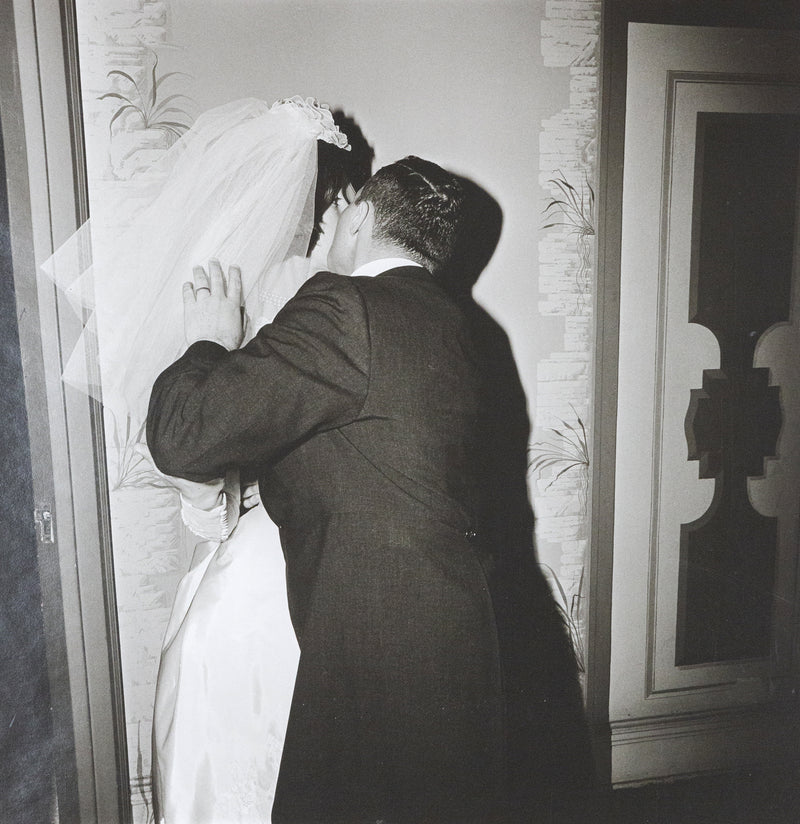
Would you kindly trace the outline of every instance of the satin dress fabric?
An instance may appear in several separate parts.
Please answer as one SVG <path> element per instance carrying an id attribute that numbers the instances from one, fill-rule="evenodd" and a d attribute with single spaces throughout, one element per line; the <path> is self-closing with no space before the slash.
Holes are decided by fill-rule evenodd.
<path id="1" fill-rule="evenodd" d="M 226 824 L 269 821 L 300 652 L 288 613 L 285 566 L 278 531 L 260 503 L 242 517 L 230 538 L 224 542 L 199 544 L 194 565 L 181 581 L 165 638 L 157 684 L 154 718 L 154 781 L 159 807 L 159 821 L 168 824 Z"/>

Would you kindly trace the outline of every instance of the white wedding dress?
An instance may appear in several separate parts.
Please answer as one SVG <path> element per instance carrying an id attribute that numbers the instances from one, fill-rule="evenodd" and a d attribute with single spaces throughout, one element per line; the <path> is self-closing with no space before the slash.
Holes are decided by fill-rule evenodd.
<path id="1" fill-rule="evenodd" d="M 313 223 L 318 139 L 346 148 L 346 138 L 335 126 L 330 112 L 312 100 L 295 97 L 271 105 L 250 98 L 205 112 L 148 176 L 149 199 L 124 235 L 104 234 L 100 225 L 85 226 L 42 267 L 80 313 L 93 312 L 64 371 L 63 380 L 101 400 L 105 408 L 133 432 L 143 429 L 152 381 L 184 350 L 181 287 L 195 266 L 217 256 L 225 268 L 234 262 L 241 267 L 245 308 L 251 334 L 270 319 L 324 261 L 305 258 Z M 239 824 L 269 821 L 299 654 L 288 611 L 284 561 L 277 529 L 260 504 L 242 516 L 226 540 L 219 518 L 200 532 L 209 539 L 198 543 L 189 572 L 181 580 L 164 640 L 156 690 L 153 731 L 153 784 L 159 807 L 159 824 Z M 225 486 L 232 520 L 238 515 L 238 481 Z"/>
<path id="2" fill-rule="evenodd" d="M 260 504 L 242 517 L 230 538 L 222 543 L 199 544 L 192 567 L 181 581 L 165 638 L 158 677 L 154 718 L 154 786 L 160 804 L 160 820 L 169 824 L 221 824 L 269 821 L 299 655 L 288 612 L 284 562 L 277 529 Z"/>

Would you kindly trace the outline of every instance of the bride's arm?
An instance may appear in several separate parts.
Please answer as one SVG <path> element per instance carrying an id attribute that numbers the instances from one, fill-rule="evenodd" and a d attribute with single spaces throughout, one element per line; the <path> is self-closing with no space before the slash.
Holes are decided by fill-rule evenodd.
<path id="1" fill-rule="evenodd" d="M 238 523 L 240 504 L 243 496 L 240 489 L 238 469 L 229 471 L 224 478 L 218 478 L 208 481 L 193 481 L 165 474 L 156 467 L 146 445 L 141 444 L 136 448 L 140 455 L 153 466 L 153 471 L 178 491 L 180 496 L 182 521 L 195 535 L 206 540 L 221 542 L 228 538 Z M 248 487 L 244 496 L 244 505 L 248 508 L 254 505 L 252 492 Z"/>
<path id="2" fill-rule="evenodd" d="M 232 533 L 238 523 L 240 512 L 251 509 L 259 503 L 260 497 L 258 482 L 253 482 L 242 488 L 239 479 L 239 472 L 233 469 L 225 478 L 207 483 L 171 479 L 180 482 L 181 514 L 184 524 L 198 537 L 219 542 L 226 540 Z M 221 492 L 212 499 L 208 488 L 217 486 L 222 483 Z"/>

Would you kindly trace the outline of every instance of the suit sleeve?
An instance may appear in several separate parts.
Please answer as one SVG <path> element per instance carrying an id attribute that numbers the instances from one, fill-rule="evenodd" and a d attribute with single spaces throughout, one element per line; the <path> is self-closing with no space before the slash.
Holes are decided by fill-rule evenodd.
<path id="1" fill-rule="evenodd" d="M 193 480 L 206 480 L 222 476 L 229 467 L 271 461 L 317 432 L 338 427 L 356 418 L 364 403 L 368 386 L 369 336 L 365 309 L 359 290 L 351 279 L 325 273 L 313 277 L 269 324 L 244 348 L 230 352 L 210 341 L 199 341 L 157 378 L 151 395 L 147 424 L 147 441 L 157 467 L 164 473 Z"/>

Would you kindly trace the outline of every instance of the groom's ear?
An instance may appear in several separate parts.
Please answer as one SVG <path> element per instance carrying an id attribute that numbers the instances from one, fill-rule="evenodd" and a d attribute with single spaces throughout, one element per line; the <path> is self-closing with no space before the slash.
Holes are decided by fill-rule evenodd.
<path id="1" fill-rule="evenodd" d="M 355 259 L 359 265 L 370 259 L 373 255 L 373 238 L 375 218 L 374 206 L 368 201 L 360 201 L 354 204 L 353 220 L 349 228 L 352 232 L 351 237 L 354 245 Z"/>
<path id="2" fill-rule="evenodd" d="M 353 210 L 349 227 L 349 231 L 354 235 L 359 233 L 370 227 L 374 218 L 374 209 L 369 201 L 363 200 L 351 205 Z"/>

